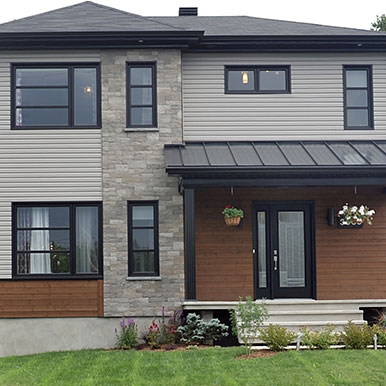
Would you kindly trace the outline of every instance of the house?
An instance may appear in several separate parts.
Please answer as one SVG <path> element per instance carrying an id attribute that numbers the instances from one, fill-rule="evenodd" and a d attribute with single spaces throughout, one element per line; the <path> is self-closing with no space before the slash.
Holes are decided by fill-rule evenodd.
<path id="1" fill-rule="evenodd" d="M 386 112 L 386 33 L 247 17 L 199 17 L 196 8 L 181 8 L 177 17 L 143 17 L 87 1 L 82 3 L 0 25 L 0 356 L 44 351 L 112 346 L 115 328 L 121 315 L 134 317 L 142 329 L 161 314 L 162 305 L 169 311 L 178 308 L 223 317 L 241 295 L 267 300 L 272 320 L 293 328 L 306 324 L 316 327 L 332 322 L 339 326 L 351 319 L 361 324 L 370 308 L 382 312 L 386 307 Z M 355 205 L 365 204 L 376 211 L 373 226 L 338 227 L 337 213 L 346 202 Z M 244 217 L 238 227 L 226 227 L 222 213 L 226 204 L 244 209 Z"/>

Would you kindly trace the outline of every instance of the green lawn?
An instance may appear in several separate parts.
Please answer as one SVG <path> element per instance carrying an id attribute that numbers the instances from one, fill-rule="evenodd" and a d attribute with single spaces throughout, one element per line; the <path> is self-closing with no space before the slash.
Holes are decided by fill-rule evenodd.
<path id="1" fill-rule="evenodd" d="M 235 360 L 233 356 L 243 354 L 243 348 L 211 348 L 199 350 L 171 352 L 129 351 L 107 351 L 97 350 L 41 354 L 29 356 L 4 358 L 0 359 L 0 385 L 149 385 L 293 385 L 386 385 L 386 350 L 347 351 L 343 350 L 288 352 L 280 353 L 272 357 L 243 360 Z"/>

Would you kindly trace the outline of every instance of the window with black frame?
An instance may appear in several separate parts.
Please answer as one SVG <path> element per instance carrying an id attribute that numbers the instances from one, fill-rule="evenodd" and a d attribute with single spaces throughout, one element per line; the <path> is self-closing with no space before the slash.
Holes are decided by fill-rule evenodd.
<path id="1" fill-rule="evenodd" d="M 275 94 L 290 93 L 290 66 L 225 66 L 225 93 L 232 94 L 255 94 L 259 93 L 264 94 Z"/>
<path id="2" fill-rule="evenodd" d="M 344 109 L 345 129 L 373 129 L 373 107 L 372 84 L 372 70 L 371 66 L 346 65 L 343 67 L 344 93 Z"/>
<path id="3" fill-rule="evenodd" d="M 128 201 L 128 218 L 129 262 L 129 276 L 159 276 L 159 262 L 158 239 L 158 203 L 155 201 Z"/>
<path id="4" fill-rule="evenodd" d="M 127 63 L 127 128 L 134 127 L 157 127 L 156 80 L 156 67 L 155 63 Z"/>
<path id="5" fill-rule="evenodd" d="M 12 128 L 40 128 L 95 128 L 100 127 L 100 101 L 99 68 L 98 64 L 60 65 L 19 65 L 13 65 L 12 88 Z"/>
<path id="6" fill-rule="evenodd" d="M 14 276 L 31 276 L 35 275 L 52 276 L 71 276 L 96 275 L 101 273 L 101 230 L 100 226 L 101 208 L 100 204 L 15 204 L 13 210 L 13 239 L 14 261 Z"/>

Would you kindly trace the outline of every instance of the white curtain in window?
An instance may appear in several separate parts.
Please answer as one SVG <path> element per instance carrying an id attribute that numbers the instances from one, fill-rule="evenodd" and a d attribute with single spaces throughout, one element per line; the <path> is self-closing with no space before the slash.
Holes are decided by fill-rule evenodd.
<path id="1" fill-rule="evenodd" d="M 30 262 L 30 273 L 41 273 L 39 274 L 51 273 L 50 254 L 48 253 L 31 253 Z M 50 247 L 49 232 L 47 231 L 31 231 L 31 250 L 44 250 L 49 251 Z M 49 228 L 49 208 L 32 208 L 32 219 L 31 223 L 32 228 Z"/>
<path id="2" fill-rule="evenodd" d="M 98 272 L 98 207 L 78 207 L 76 210 L 76 271 L 79 273 L 93 273 Z"/>

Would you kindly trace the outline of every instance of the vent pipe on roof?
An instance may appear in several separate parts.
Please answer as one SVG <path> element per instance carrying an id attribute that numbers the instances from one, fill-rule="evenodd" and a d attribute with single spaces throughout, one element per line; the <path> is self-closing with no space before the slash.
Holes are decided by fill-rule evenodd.
<path id="1" fill-rule="evenodd" d="M 196 7 L 180 7 L 179 10 L 179 16 L 198 16 L 198 8 Z"/>

